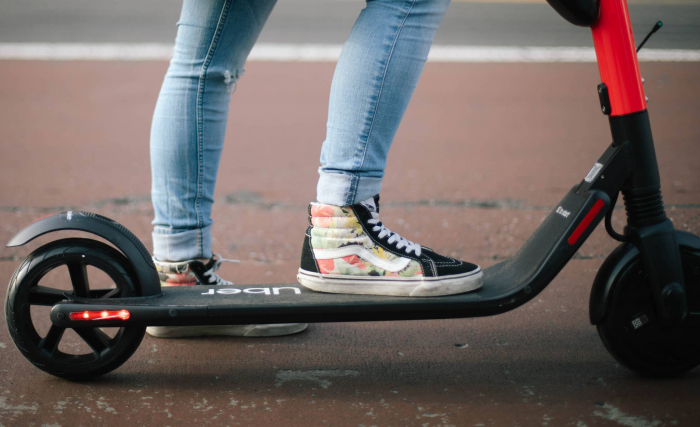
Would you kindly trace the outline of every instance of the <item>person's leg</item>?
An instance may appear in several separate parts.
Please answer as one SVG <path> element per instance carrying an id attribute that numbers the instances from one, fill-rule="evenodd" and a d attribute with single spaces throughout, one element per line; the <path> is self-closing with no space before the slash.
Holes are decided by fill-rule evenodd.
<path id="1" fill-rule="evenodd" d="M 343 48 L 332 82 L 327 127 L 327 135 L 322 147 L 317 196 L 318 202 L 335 205 L 350 205 L 379 193 L 390 146 L 422 72 L 434 35 L 449 4 L 449 0 L 370 0 L 357 20 Z"/>
<path id="2" fill-rule="evenodd" d="M 153 118 L 151 133 L 152 200 L 155 213 L 153 237 L 155 258 L 164 261 L 176 261 L 212 257 L 211 238 L 212 220 L 210 216 L 219 161 L 222 149 L 231 95 L 241 74 L 247 57 L 277 0 L 184 0 L 176 38 L 174 53 L 159 95 Z"/>
<path id="3" fill-rule="evenodd" d="M 211 207 L 229 107 L 230 97 L 243 70 L 244 63 L 273 7 L 276 0 L 184 0 L 173 56 L 162 86 L 154 113 L 151 134 L 152 196 L 155 214 L 153 223 L 154 261 L 163 286 L 208 284 L 226 285 L 231 283 L 218 277 L 216 271 L 223 260 L 213 257 L 211 245 Z M 146 332 L 157 337 L 179 337 L 217 335 L 250 336 L 276 336 L 302 332 L 308 325 L 294 324 L 149 327 Z"/>
<path id="4" fill-rule="evenodd" d="M 326 139 L 322 147 L 320 175 L 317 190 L 317 203 L 312 203 L 309 209 L 311 227 L 307 230 L 298 277 L 300 284 L 314 290 L 326 292 L 407 296 L 430 296 L 447 295 L 471 291 L 481 287 L 483 274 L 477 265 L 440 255 L 389 230 L 379 220 L 379 194 L 390 146 L 421 74 L 435 33 L 450 0 L 374 0 L 367 3 L 344 46 L 332 83 Z"/>

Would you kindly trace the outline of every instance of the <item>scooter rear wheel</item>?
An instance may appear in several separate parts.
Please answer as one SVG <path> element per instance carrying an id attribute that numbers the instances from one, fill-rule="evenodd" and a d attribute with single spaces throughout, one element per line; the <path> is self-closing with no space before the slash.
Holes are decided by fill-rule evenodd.
<path id="1" fill-rule="evenodd" d="M 79 343 L 77 352 L 68 352 L 60 346 L 66 329 L 51 324 L 45 333 L 39 333 L 37 329 L 46 329 L 46 319 L 38 319 L 32 313 L 32 307 L 50 307 L 59 302 L 73 297 L 102 299 L 140 296 L 129 262 L 120 252 L 105 244 L 94 240 L 73 238 L 54 241 L 37 249 L 26 258 L 13 275 L 6 299 L 6 318 L 10 335 L 17 347 L 27 359 L 40 369 L 50 374 L 72 380 L 83 380 L 106 374 L 123 364 L 137 349 L 145 333 L 145 327 L 121 327 L 112 337 L 100 328 L 89 327 L 72 329 L 84 343 Z M 67 265 L 72 290 L 59 289 L 52 285 L 49 272 Z M 102 283 L 111 282 L 110 288 L 92 289 L 88 280 L 88 266 L 91 266 L 91 275 L 96 273 L 92 267 L 102 271 L 96 279 L 102 279 Z M 45 308 L 43 316 L 47 315 Z"/>
<path id="2" fill-rule="evenodd" d="M 621 270 L 612 287 L 606 316 L 597 326 L 599 334 L 606 348 L 617 361 L 624 366 L 645 376 L 658 377 L 669 377 L 679 375 L 700 365 L 700 329 L 689 322 L 670 329 L 662 328 L 655 314 L 650 288 L 644 267 L 639 257 L 635 257 Z M 700 254 L 681 248 L 681 253 L 689 312 L 700 312 Z"/>

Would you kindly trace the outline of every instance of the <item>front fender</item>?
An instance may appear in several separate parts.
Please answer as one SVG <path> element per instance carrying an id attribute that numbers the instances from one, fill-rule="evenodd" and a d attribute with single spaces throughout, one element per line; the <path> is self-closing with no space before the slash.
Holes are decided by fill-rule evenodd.
<path id="1" fill-rule="evenodd" d="M 602 322 L 607 311 L 608 300 L 610 291 L 615 282 L 624 268 L 640 255 L 639 251 L 636 246 L 631 243 L 627 242 L 618 246 L 606 259 L 603 263 L 595 278 L 591 292 L 589 306 L 589 314 L 591 324 L 596 325 Z M 677 241 L 681 249 L 696 251 L 700 250 L 700 238 L 689 233 L 676 230 L 676 235 Z"/>
<path id="2" fill-rule="evenodd" d="M 610 291 L 615 282 L 624 268 L 633 260 L 639 256 L 639 251 L 634 244 L 627 242 L 618 246 L 605 260 L 601 266 L 594 280 L 591 292 L 589 304 L 589 315 L 591 324 L 596 325 L 602 322 L 607 311 L 607 303 Z"/>
<path id="3" fill-rule="evenodd" d="M 63 230 L 74 230 L 88 232 L 99 236 L 114 244 L 127 257 L 133 268 L 143 296 L 153 296 L 161 294 L 159 277 L 149 252 L 136 236 L 122 225 L 115 221 L 103 216 L 88 212 L 68 211 L 44 217 L 32 223 L 17 233 L 6 246 L 11 247 L 21 246 L 40 236 L 51 232 Z"/>

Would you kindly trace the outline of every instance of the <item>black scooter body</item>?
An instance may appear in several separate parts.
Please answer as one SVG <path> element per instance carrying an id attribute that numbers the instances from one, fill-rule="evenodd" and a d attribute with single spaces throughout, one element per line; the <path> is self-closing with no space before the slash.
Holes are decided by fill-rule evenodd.
<path id="1" fill-rule="evenodd" d="M 86 212 L 66 212 L 41 219 L 21 230 L 7 246 L 20 246 L 46 233 L 62 230 L 77 230 L 92 233 L 112 242 L 122 254 L 103 243 L 84 239 L 63 239 L 41 246 L 22 263 L 11 280 L 6 301 L 6 314 L 10 334 L 24 356 L 42 370 L 61 377 L 79 380 L 102 375 L 122 365 L 138 347 L 147 326 L 170 326 L 437 319 L 489 316 L 511 311 L 534 298 L 554 279 L 600 222 L 610 213 L 620 192 L 624 195 L 629 222 L 622 237 L 607 227 L 612 237 L 625 241 L 605 260 L 594 282 L 590 302 L 590 315 L 608 351 L 623 365 L 644 375 L 670 377 L 700 366 L 700 237 L 674 230 L 664 211 L 660 196 L 652 143 L 641 144 L 635 134 L 616 132 L 612 119 L 614 141 L 580 184 L 574 186 L 513 257 L 485 269 L 483 287 L 473 292 L 449 296 L 418 298 L 318 293 L 295 284 L 234 286 L 199 286 L 161 288 L 158 275 L 149 253 L 133 234 L 113 220 Z M 37 281 L 50 269 L 67 264 L 74 290 L 70 293 L 37 285 Z M 80 271 L 87 264 L 96 265 L 118 282 L 117 289 L 90 289 Z M 70 327 L 92 348 L 92 353 L 76 356 L 61 353 L 58 344 L 64 331 Z M 29 305 L 49 306 L 52 325 L 43 338 L 35 331 L 29 311 Z M 101 327 L 120 327 L 113 339 L 100 332 Z M 649 123 L 645 116 L 629 118 L 635 122 Z"/>
<path id="2" fill-rule="evenodd" d="M 608 115 L 613 141 L 587 176 L 564 197 L 531 237 L 513 257 L 484 270 L 484 287 L 466 294 L 427 298 L 333 294 L 312 292 L 298 285 L 196 286 L 161 288 L 158 274 L 148 251 L 132 233 L 113 220 L 87 212 L 66 212 L 40 219 L 18 233 L 7 246 L 20 246 L 46 233 L 62 230 L 77 230 L 95 234 L 113 243 L 121 253 L 103 243 L 87 239 L 63 239 L 38 248 L 19 266 L 10 282 L 5 312 L 11 337 L 24 356 L 42 370 L 68 379 L 86 379 L 108 373 L 126 361 L 136 350 L 148 326 L 167 326 L 436 319 L 474 317 L 500 314 L 519 307 L 538 295 L 557 275 L 604 217 L 608 234 L 622 243 L 604 262 L 595 279 L 590 300 L 590 317 L 608 351 L 623 365 L 643 375 L 663 377 L 681 374 L 700 365 L 700 237 L 675 230 L 665 211 L 651 128 L 639 76 L 626 72 L 626 79 L 638 80 L 628 88 L 617 81 L 602 82 L 598 87 L 602 113 Z M 630 71 L 629 63 L 635 63 L 631 34 L 620 30 L 630 23 L 624 2 L 611 0 L 605 4 L 609 21 L 600 20 L 601 2 L 597 0 L 547 0 L 565 18 L 576 25 L 591 26 L 601 45 L 595 46 L 601 67 Z M 61 265 L 68 266 L 73 292 L 67 292 L 37 284 L 49 271 Z M 58 345 L 66 328 L 72 328 L 91 349 L 91 353 L 76 355 L 63 353 Z M 88 264 L 100 269 L 114 281 L 114 289 L 90 289 L 85 268 Z M 30 309 L 34 305 L 51 307 L 51 328 L 41 336 L 35 328 Z M 612 229 L 611 212 L 621 192 L 627 214 L 627 225 L 622 236 Z M 106 336 L 100 327 L 120 327 L 115 337 Z M 611 98 L 620 107 L 630 110 L 623 115 L 612 108 Z"/>
<path id="3" fill-rule="evenodd" d="M 9 244 L 19 246 L 46 232 L 70 229 L 91 232 L 109 240 L 129 258 L 140 282 L 143 297 L 101 300 L 83 299 L 67 294 L 66 301 L 56 304 L 51 311 L 51 322 L 60 327 L 81 327 L 85 322 L 70 320 L 71 312 L 127 309 L 130 313 L 130 319 L 92 320 L 90 325 L 96 327 L 139 325 L 157 326 L 176 325 L 367 321 L 459 318 L 495 315 L 517 308 L 539 294 L 553 279 L 574 254 L 606 213 L 611 199 L 605 191 L 593 189 L 582 190 L 580 185 L 572 189 L 540 226 L 514 257 L 485 269 L 484 286 L 477 291 L 453 296 L 420 298 L 333 294 L 314 292 L 295 284 L 263 286 L 223 287 L 206 286 L 161 288 L 152 260 L 138 240 L 120 224 L 104 217 L 82 212 L 57 214 L 35 222 L 23 230 Z M 579 229 L 579 236 L 573 244 L 570 237 Z"/>
<path id="4" fill-rule="evenodd" d="M 18 233 L 9 244 L 16 247 L 52 230 L 74 229 L 94 233 L 114 243 L 129 259 L 137 275 L 144 298 L 86 300 L 71 294 L 52 308 L 51 320 L 58 327 L 78 327 L 86 325 L 81 320 L 71 320 L 70 312 L 128 309 L 130 313 L 129 319 L 92 319 L 90 325 L 96 327 L 140 325 L 156 326 L 179 325 L 363 321 L 460 318 L 496 315 L 515 309 L 535 297 L 553 280 L 605 216 L 611 204 L 631 173 L 629 144 L 612 144 L 605 152 L 588 175 L 568 193 L 514 256 L 484 270 L 484 283 L 482 289 L 462 295 L 422 298 L 329 294 L 310 291 L 296 284 L 265 287 L 229 288 L 190 287 L 161 289 L 156 271 L 148 252 L 128 230 L 116 222 L 101 216 L 88 213 L 62 213 L 37 221 Z M 605 311 L 605 298 L 597 298 L 595 312 Z"/>
<path id="5" fill-rule="evenodd" d="M 70 328 L 85 327 L 84 321 L 71 318 L 70 313 L 93 311 L 127 309 L 131 315 L 127 318 L 91 319 L 90 325 L 96 327 L 121 326 L 157 326 L 311 322 L 332 322 L 460 318 L 496 315 L 515 309 L 538 295 L 557 275 L 609 211 L 619 192 L 636 176 L 651 176 L 658 180 L 655 162 L 650 167 L 636 158 L 653 158 L 653 143 L 639 144 L 644 139 L 625 136 L 616 138 L 586 177 L 568 193 L 514 256 L 484 270 L 484 286 L 477 291 L 453 296 L 415 298 L 336 294 L 313 292 L 295 284 L 237 287 L 211 287 L 203 286 L 161 289 L 158 275 L 149 253 L 140 241 L 121 224 L 102 216 L 84 212 L 66 212 L 47 217 L 33 223 L 18 233 L 7 246 L 20 246 L 43 234 L 60 230 L 78 230 L 92 233 L 107 239 L 126 255 L 131 265 L 141 296 L 136 298 L 87 299 L 66 292 L 66 299 L 54 305 L 51 311 L 53 325 Z M 644 254 L 644 244 L 630 239 L 606 259 L 595 280 L 590 301 L 591 323 L 601 323 L 609 304 L 610 290 L 621 269 L 634 258 Z M 670 221 L 664 217 L 650 225 L 632 223 L 625 230 L 628 237 L 670 228 L 673 239 L 689 250 L 698 251 L 700 239 L 693 235 L 673 231 Z M 684 293 L 680 302 L 662 293 L 664 287 L 658 287 L 654 294 L 660 321 L 667 327 L 673 325 L 663 312 L 681 312 L 676 324 L 686 318 Z M 641 121 L 648 130 L 648 119 L 645 111 L 642 116 L 631 117 L 636 122 Z M 684 282 L 681 274 L 675 281 L 683 290 Z M 616 122 L 610 121 L 616 137 Z M 649 168 L 655 173 L 638 173 Z M 9 289 L 8 298 L 12 298 L 14 289 Z"/>

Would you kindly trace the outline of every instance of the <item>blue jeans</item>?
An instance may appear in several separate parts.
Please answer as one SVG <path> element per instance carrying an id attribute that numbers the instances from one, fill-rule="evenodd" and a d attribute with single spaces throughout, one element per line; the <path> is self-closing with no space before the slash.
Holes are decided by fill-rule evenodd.
<path id="1" fill-rule="evenodd" d="M 173 261 L 211 257 L 211 208 L 232 90 L 243 73 L 245 61 L 277 0 L 184 0 L 172 59 L 161 89 L 153 117 L 151 135 L 152 199 L 155 213 L 153 237 L 156 259 Z M 321 153 L 317 200 L 323 204 L 350 205 L 379 193 L 390 146 L 422 71 L 435 33 L 450 0 L 370 0 L 359 16 L 343 48 L 332 82 L 326 136 Z"/>

